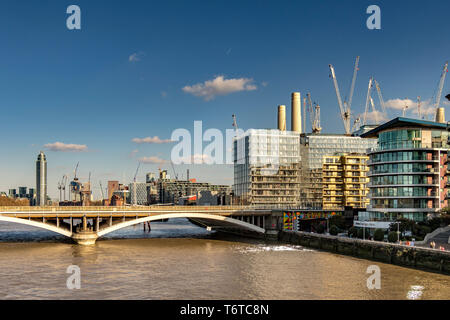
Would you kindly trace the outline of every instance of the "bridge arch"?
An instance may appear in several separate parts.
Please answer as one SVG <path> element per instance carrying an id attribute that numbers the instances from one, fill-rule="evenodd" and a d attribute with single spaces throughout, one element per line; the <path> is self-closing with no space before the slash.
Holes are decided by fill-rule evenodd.
<path id="1" fill-rule="evenodd" d="M 265 233 L 265 229 L 252 224 L 229 217 L 218 215 L 211 214 L 197 213 L 186 212 L 184 213 L 170 213 L 151 216 L 136 219 L 123 222 L 117 224 L 103 229 L 97 232 L 98 237 L 100 237 L 117 230 L 137 224 L 147 222 L 161 220 L 165 219 L 182 218 L 213 220 L 223 222 L 232 226 L 241 227 L 245 229 L 259 233 Z"/>
<path id="2" fill-rule="evenodd" d="M 8 222 L 26 225 L 48 230 L 68 237 L 72 237 L 72 232 L 69 231 L 58 227 L 53 225 L 47 224 L 44 223 L 26 219 L 18 218 L 3 216 L 0 215 L 0 221 Z"/>

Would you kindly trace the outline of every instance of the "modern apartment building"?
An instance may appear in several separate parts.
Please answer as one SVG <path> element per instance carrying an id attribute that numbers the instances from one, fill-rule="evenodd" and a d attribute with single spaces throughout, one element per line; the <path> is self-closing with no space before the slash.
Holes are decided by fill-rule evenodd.
<path id="1" fill-rule="evenodd" d="M 234 170 L 234 181 L 233 190 L 236 203 L 249 205 L 278 207 L 276 206 L 298 206 L 299 202 L 300 146 L 300 133 L 298 132 L 273 129 L 251 129 L 242 135 L 234 139 L 233 144 Z"/>
<path id="2" fill-rule="evenodd" d="M 369 202 L 367 197 L 368 191 L 368 179 L 367 175 L 368 169 L 367 162 L 369 157 L 362 154 L 342 154 L 344 155 L 324 156 L 323 167 L 323 208 L 326 209 L 350 207 L 357 208 L 365 208 Z"/>
<path id="3" fill-rule="evenodd" d="M 447 124 L 443 123 L 398 117 L 362 135 L 369 138 L 378 137 L 378 147 L 369 152 L 369 176 L 371 180 L 369 186 L 370 191 L 369 195 L 370 201 L 367 212 L 359 214 L 358 220 L 365 221 L 379 222 L 377 227 L 388 228 L 388 223 L 400 218 L 405 218 L 417 221 L 422 221 L 437 214 L 440 210 L 448 205 L 447 195 L 448 137 Z"/>
<path id="4" fill-rule="evenodd" d="M 328 156 L 333 156 L 345 153 L 348 154 L 366 154 L 368 150 L 377 146 L 377 140 L 373 138 L 363 138 L 359 136 L 351 136 L 336 134 L 305 134 L 301 136 L 300 147 L 301 163 L 300 186 L 300 204 L 302 208 L 314 208 L 321 209 L 324 203 L 323 198 L 324 190 L 323 186 L 325 182 L 323 172 L 324 158 Z M 346 190 L 350 192 L 356 197 L 356 193 L 358 186 L 354 190 Z M 349 157 L 348 161 L 355 161 L 357 160 Z M 356 200 L 355 204 L 359 204 Z M 348 188 L 351 188 L 349 183 Z"/>
<path id="5" fill-rule="evenodd" d="M 135 205 L 147 205 L 148 203 L 148 195 L 147 190 L 150 185 L 149 183 L 139 182 L 133 182 L 129 184 L 129 190 L 130 204 Z"/>

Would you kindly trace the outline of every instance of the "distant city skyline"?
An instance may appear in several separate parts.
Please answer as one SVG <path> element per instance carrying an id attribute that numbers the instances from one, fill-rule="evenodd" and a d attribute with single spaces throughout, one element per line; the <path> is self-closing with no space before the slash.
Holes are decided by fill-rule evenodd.
<path id="1" fill-rule="evenodd" d="M 76 163 L 80 162 L 78 177 L 86 182 L 91 171 L 94 197 L 100 197 L 99 181 L 118 180 L 126 185 L 132 181 L 139 159 L 143 162 L 138 174 L 138 181 L 145 181 L 145 174 L 163 168 L 173 175 L 170 163 L 171 132 L 179 127 L 192 130 L 195 119 L 203 121 L 204 128 L 232 129 L 232 114 L 236 114 L 239 128 L 277 128 L 277 105 L 286 105 L 289 116 L 291 92 L 300 91 L 302 99 L 308 91 L 321 108 L 323 133 L 344 133 L 334 89 L 327 64 L 334 64 L 343 100 L 348 94 L 356 55 L 361 57 L 353 104 L 354 114 L 363 113 L 369 77 L 374 76 L 380 84 L 391 117 L 400 116 L 406 100 L 410 106 L 405 116 L 416 117 L 414 104 L 420 95 L 425 109 L 430 110 L 444 62 L 449 60 L 450 44 L 443 36 L 448 29 L 449 1 L 434 1 L 432 6 L 424 6 L 422 1 L 400 1 L 379 3 L 381 10 L 381 30 L 368 30 L 366 9 L 372 1 L 258 1 L 214 1 L 121 2 L 99 1 L 76 1 L 82 13 L 81 30 L 67 30 L 66 25 L 66 7 L 73 3 L 56 1 L 20 3 L 4 0 L 0 5 L 0 36 L 4 50 L 0 54 L 0 104 L 3 110 L 0 131 L 4 153 L 0 160 L 0 192 L 23 186 L 36 187 L 35 158 L 42 149 L 48 160 L 48 196 L 58 199 L 57 183 L 65 173 L 72 180 Z M 190 168 L 190 175 L 200 181 L 232 185 L 233 170 L 231 165 L 175 165 L 179 177 Z M 446 79 L 441 105 L 450 106 L 445 96 L 450 93 L 450 79 Z M 378 99 L 374 91 L 372 95 L 377 105 Z"/>

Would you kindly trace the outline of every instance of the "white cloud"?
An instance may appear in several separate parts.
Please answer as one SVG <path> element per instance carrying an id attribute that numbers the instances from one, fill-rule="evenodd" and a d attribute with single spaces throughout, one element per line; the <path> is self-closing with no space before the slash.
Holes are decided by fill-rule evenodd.
<path id="1" fill-rule="evenodd" d="M 368 112 L 366 118 L 366 123 L 369 124 L 381 124 L 388 121 L 389 120 L 388 116 L 384 113 L 380 111 L 375 110 L 375 111 Z"/>
<path id="2" fill-rule="evenodd" d="M 71 144 L 67 144 L 60 142 L 57 142 L 53 143 L 45 144 L 44 147 L 52 151 L 61 152 L 84 152 L 88 150 L 88 147 L 85 145 Z"/>
<path id="3" fill-rule="evenodd" d="M 130 61 L 128 62 L 136 62 L 140 61 L 145 54 L 142 52 L 136 52 L 138 53 L 134 53 L 130 55 L 128 60 Z"/>
<path id="4" fill-rule="evenodd" d="M 391 99 L 385 102 L 386 108 L 389 108 L 397 110 L 403 110 L 404 106 L 407 105 L 406 113 L 411 113 L 418 116 L 418 102 L 410 99 Z M 430 100 L 425 100 L 421 101 L 421 116 L 426 116 L 424 117 L 430 116 L 435 114 L 435 102 Z M 441 100 L 440 106 L 450 106 L 450 102 Z"/>
<path id="5" fill-rule="evenodd" d="M 155 136 L 153 137 L 137 138 L 133 138 L 132 141 L 138 144 L 148 143 L 149 144 L 161 144 L 175 142 L 169 139 L 165 139 L 163 140 L 158 137 L 159 136 Z"/>
<path id="6" fill-rule="evenodd" d="M 202 97 L 206 101 L 212 100 L 217 96 L 222 95 L 226 95 L 234 92 L 245 91 L 249 91 L 256 90 L 257 86 L 253 84 L 253 79 L 247 78 L 228 79 L 224 79 L 224 76 L 220 75 L 212 80 L 208 80 L 203 83 L 199 83 L 192 86 L 186 86 L 182 88 L 183 91 L 198 97 Z"/>
<path id="7" fill-rule="evenodd" d="M 148 157 L 143 157 L 138 159 L 141 163 L 154 164 L 164 164 L 168 162 L 169 161 L 160 158 L 156 156 L 152 156 Z"/>

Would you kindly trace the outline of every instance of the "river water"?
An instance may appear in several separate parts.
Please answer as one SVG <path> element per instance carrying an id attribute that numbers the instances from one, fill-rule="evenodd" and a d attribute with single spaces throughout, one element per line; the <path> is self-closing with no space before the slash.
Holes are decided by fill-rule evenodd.
<path id="1" fill-rule="evenodd" d="M 222 235 L 194 226 L 184 219 L 174 219 L 167 222 L 152 223 L 152 232 L 144 232 L 141 225 L 117 231 L 98 241 L 94 246 L 84 247 L 76 245 L 53 233 L 15 224 L 0 223 L 0 299 L 450 299 L 450 276 L 427 272 L 309 249 L 299 246 L 244 239 Z M 381 269 L 381 289 L 368 290 L 367 285 L 367 267 L 375 264 Z M 66 281 L 70 275 L 66 269 L 71 265 L 79 266 L 81 274 L 81 289 L 67 289 Z"/>

